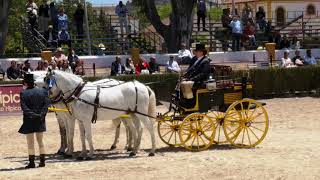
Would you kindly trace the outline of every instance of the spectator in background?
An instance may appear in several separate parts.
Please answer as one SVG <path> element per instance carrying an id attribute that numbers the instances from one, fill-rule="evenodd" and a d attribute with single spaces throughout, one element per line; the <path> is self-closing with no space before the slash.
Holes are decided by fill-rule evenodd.
<path id="1" fill-rule="evenodd" d="M 290 42 L 290 49 L 300 49 L 300 42 L 296 36 L 294 36 Z"/>
<path id="2" fill-rule="evenodd" d="M 38 11 L 38 8 L 35 2 L 33 1 L 35 0 L 28 0 L 27 4 L 26 5 L 27 10 L 29 8 L 31 8 L 31 10 L 35 10 Z"/>
<path id="3" fill-rule="evenodd" d="M 51 61 L 49 65 L 50 66 L 52 70 L 58 70 L 57 65 L 55 61 Z"/>
<path id="4" fill-rule="evenodd" d="M 170 58 L 166 65 L 166 71 L 170 73 L 174 72 L 175 73 L 179 73 L 181 70 L 177 62 L 175 61 L 174 56 L 170 55 Z"/>
<path id="5" fill-rule="evenodd" d="M 240 40 L 242 33 L 242 26 L 240 20 L 239 21 L 239 16 L 234 16 L 233 20 L 230 24 L 230 26 L 232 29 L 232 45 L 233 51 L 240 51 Z"/>
<path id="6" fill-rule="evenodd" d="M 135 68 L 133 62 L 131 58 L 127 58 L 126 61 L 124 68 L 125 68 L 125 74 L 134 74 L 135 72 Z"/>
<path id="7" fill-rule="evenodd" d="M 67 31 L 68 29 L 68 18 L 66 14 L 64 13 L 64 9 L 65 8 L 61 7 L 59 9 L 59 14 L 57 15 L 58 27 L 58 31 L 61 31 L 63 29 Z"/>
<path id="8" fill-rule="evenodd" d="M 183 43 L 181 45 L 181 50 L 178 51 L 178 57 L 179 61 L 183 64 L 189 64 L 191 59 L 192 59 L 192 55 L 190 51 L 191 50 L 186 49 L 186 45 L 187 44 Z"/>
<path id="9" fill-rule="evenodd" d="M 289 50 L 285 50 L 287 51 L 284 51 L 284 56 L 281 60 L 281 66 L 286 68 L 295 67 L 294 63 L 292 61 L 289 57 L 290 50 L 289 52 Z"/>
<path id="10" fill-rule="evenodd" d="M 279 32 L 278 30 L 274 32 L 273 41 L 275 44 L 276 42 L 276 49 L 281 49 L 281 45 L 280 45 L 282 41 L 282 36 L 281 38 L 280 30 Z"/>
<path id="11" fill-rule="evenodd" d="M 74 49 L 70 48 L 68 54 L 68 61 L 69 65 L 71 68 L 74 74 L 76 66 L 76 61 L 79 61 L 79 58 L 75 53 Z"/>
<path id="12" fill-rule="evenodd" d="M 149 66 L 149 73 L 151 74 L 156 73 L 160 71 L 159 66 L 156 61 L 156 59 L 153 55 L 150 59 Z"/>
<path id="13" fill-rule="evenodd" d="M 98 46 L 97 55 L 100 56 L 105 56 L 105 52 L 104 52 L 106 49 L 104 45 L 105 44 L 100 43 Z"/>
<path id="14" fill-rule="evenodd" d="M 5 70 L 1 67 L 1 62 L 0 65 L 0 73 L 4 78 L 5 74 Z"/>
<path id="15" fill-rule="evenodd" d="M 76 60 L 76 64 L 75 73 L 77 75 L 84 76 L 85 74 L 85 72 L 83 66 L 83 61 L 81 60 L 77 61 Z"/>
<path id="16" fill-rule="evenodd" d="M 317 61 L 313 55 L 312 57 L 312 54 L 311 49 L 307 49 L 309 50 L 306 50 L 306 56 L 304 57 L 304 61 L 306 65 L 316 65 L 317 63 Z"/>
<path id="17" fill-rule="evenodd" d="M 67 60 L 67 58 L 63 53 L 63 52 L 62 48 L 58 47 L 60 48 L 57 48 L 55 55 L 53 58 L 53 62 L 54 60 L 57 66 L 58 66 L 59 62 L 62 62 L 63 60 Z"/>
<path id="18" fill-rule="evenodd" d="M 24 65 L 23 69 L 22 69 L 24 73 L 31 73 L 33 70 L 30 63 L 30 60 L 26 60 L 24 63 Z"/>
<path id="19" fill-rule="evenodd" d="M 299 66 L 303 66 L 304 64 L 304 60 L 300 55 L 300 51 L 298 48 L 295 52 L 295 57 L 292 58 L 292 62 L 296 65 Z"/>
<path id="20" fill-rule="evenodd" d="M 247 41 L 249 40 L 249 45 L 252 46 L 256 46 L 255 30 L 255 28 L 248 20 L 248 22 L 245 28 L 244 29 L 244 33 L 243 31 L 244 36 L 244 40 Z"/>
<path id="21" fill-rule="evenodd" d="M 60 46 L 64 44 L 67 45 L 70 49 L 71 47 L 71 38 L 69 34 L 66 30 L 67 29 L 63 28 L 61 29 L 63 30 L 59 31 L 58 36 L 58 47 L 62 47 Z"/>
<path id="22" fill-rule="evenodd" d="M 230 13 L 230 9 L 228 7 L 227 9 L 223 9 L 223 13 L 221 17 L 222 26 L 226 28 L 230 29 L 229 23 L 230 24 L 232 20 L 232 17 Z"/>
<path id="23" fill-rule="evenodd" d="M 53 27 L 53 32 L 56 34 L 58 31 L 58 12 L 53 1 L 52 1 L 49 6 L 50 6 L 49 12 L 51 23 Z"/>
<path id="24" fill-rule="evenodd" d="M 43 61 L 38 61 L 38 64 L 35 70 L 36 71 L 42 71 L 43 69 Z"/>
<path id="25" fill-rule="evenodd" d="M 284 35 L 280 43 L 280 49 L 289 49 L 290 47 L 290 42 L 287 37 L 288 36 Z"/>
<path id="26" fill-rule="evenodd" d="M 40 32 L 46 32 L 48 30 L 49 20 L 50 20 L 49 17 L 49 8 L 50 10 L 47 0 L 43 0 L 43 4 L 40 5 L 39 10 L 39 28 Z"/>
<path id="27" fill-rule="evenodd" d="M 121 34 L 122 35 L 124 34 L 123 29 L 124 27 L 126 31 L 126 34 L 129 34 L 128 30 L 127 19 L 128 10 L 126 6 L 124 5 L 122 1 L 119 1 L 119 4 L 116 6 L 115 13 L 118 15 L 119 19 Z"/>
<path id="28" fill-rule="evenodd" d="M 38 24 L 37 11 L 35 9 L 29 8 L 27 9 L 28 21 L 30 25 L 32 30 L 37 30 L 38 28 Z M 35 31 L 33 31 L 33 35 L 34 34 L 36 35 Z"/>
<path id="29" fill-rule="evenodd" d="M 55 47 L 53 48 L 57 47 L 57 37 L 55 33 L 53 31 L 53 27 L 54 26 L 50 25 L 49 24 L 48 29 L 44 34 L 44 36 L 47 41 L 47 47 Z"/>
<path id="30" fill-rule="evenodd" d="M 125 70 L 124 66 L 121 64 L 121 58 L 118 56 L 117 56 L 115 61 L 112 63 L 111 68 L 111 76 L 115 76 L 123 74 L 123 73 Z"/>
<path id="31" fill-rule="evenodd" d="M 84 32 L 83 28 L 84 16 L 84 9 L 83 9 L 81 4 L 79 3 L 76 10 L 74 14 L 74 21 L 76 26 L 77 34 L 77 39 L 78 39 L 82 40 L 83 38 Z"/>
<path id="32" fill-rule="evenodd" d="M 243 11 L 242 12 L 242 20 L 243 24 L 247 24 L 248 22 L 253 23 L 253 18 L 252 11 L 248 4 L 249 3 L 245 3 L 245 6 Z"/>
<path id="33" fill-rule="evenodd" d="M 15 80 L 19 78 L 21 78 L 21 72 L 19 68 L 17 68 L 17 64 L 16 61 L 11 61 L 11 65 L 7 70 L 7 78 L 11 80 Z"/>
<path id="34" fill-rule="evenodd" d="M 266 19 L 265 21 L 266 14 L 264 8 L 260 6 L 258 9 L 258 11 L 256 13 L 256 22 L 258 25 L 260 30 L 263 30 L 261 31 L 265 30 L 266 26 Z"/>
<path id="35" fill-rule="evenodd" d="M 197 23 L 198 31 L 200 31 L 200 20 L 202 20 L 203 26 L 203 31 L 207 31 L 207 29 L 205 27 L 205 20 L 207 11 L 206 8 L 205 0 L 198 0 L 197 7 Z"/>
<path id="36" fill-rule="evenodd" d="M 149 70 L 147 69 L 149 69 L 149 65 L 147 61 L 141 58 L 140 58 L 138 63 L 135 65 L 135 69 L 136 75 L 145 74 L 149 74 Z"/>
<path id="37" fill-rule="evenodd" d="M 47 60 L 43 60 L 43 70 L 46 71 L 47 71 L 49 66 L 49 62 Z"/>
<path id="38" fill-rule="evenodd" d="M 67 60 L 63 60 L 62 63 L 62 65 L 60 69 L 62 71 L 70 73 L 73 73 L 71 67 L 69 65 Z"/>

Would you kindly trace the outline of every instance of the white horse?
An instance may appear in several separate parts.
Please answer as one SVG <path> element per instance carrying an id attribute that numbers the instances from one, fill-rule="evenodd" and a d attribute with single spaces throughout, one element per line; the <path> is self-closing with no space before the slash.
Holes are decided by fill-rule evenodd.
<path id="1" fill-rule="evenodd" d="M 68 112 L 56 112 L 56 115 L 58 122 L 60 133 L 61 140 L 61 144 L 57 154 L 64 154 L 64 157 L 68 158 L 72 157 L 73 152 L 74 148 L 73 143 L 75 123 L 75 118 Z M 114 125 L 116 128 L 115 138 L 113 143 L 110 149 L 115 149 L 118 142 L 119 137 L 120 133 L 120 125 L 122 121 L 126 128 L 127 142 L 125 147 L 128 151 L 132 151 L 132 135 L 130 130 L 133 126 L 130 119 L 122 118 L 118 118 L 113 120 Z M 78 121 L 79 128 L 82 145 L 82 154 L 85 154 L 86 148 L 85 139 L 87 139 L 89 146 L 93 146 L 91 137 L 89 137 L 83 122 L 82 121 Z M 33 71 L 35 82 L 38 87 L 45 87 L 44 79 L 46 76 L 47 71 Z M 91 84 L 107 86 L 117 85 L 124 82 L 111 79 L 106 79 L 102 80 L 96 81 Z M 52 104 L 55 108 L 60 109 L 66 109 L 68 108 L 62 99 L 58 98 Z"/>
<path id="2" fill-rule="evenodd" d="M 72 99 L 68 105 L 73 116 L 77 119 L 84 122 L 84 126 L 87 126 L 89 136 L 91 137 L 91 121 L 95 111 L 93 106 L 97 105 L 97 120 L 102 120 L 107 117 L 109 119 L 115 119 L 125 113 L 129 113 L 132 120 L 138 133 L 137 139 L 135 131 L 132 132 L 133 138 L 135 140 L 135 144 L 133 150 L 129 155 L 135 155 L 140 145 L 142 130 L 139 120 L 141 120 L 147 128 L 151 136 L 152 148 L 149 155 L 153 156 L 155 152 L 155 138 L 153 126 L 153 122 L 148 117 L 155 117 L 156 99 L 153 91 L 148 87 L 136 81 L 122 84 L 112 87 L 105 88 L 101 86 L 100 95 L 98 96 L 98 86 L 93 84 L 87 84 L 82 87 L 81 85 L 84 83 L 82 79 L 74 75 L 60 71 L 49 71 L 47 78 L 49 78 L 52 86 L 50 90 L 51 97 L 55 97 L 60 93 L 62 93 L 64 99 L 67 100 Z M 74 97 L 76 90 L 81 86 L 81 89 L 77 97 Z M 93 156 L 93 147 L 90 147 L 89 156 Z M 98 104 L 95 102 L 97 97 L 101 98 Z"/>

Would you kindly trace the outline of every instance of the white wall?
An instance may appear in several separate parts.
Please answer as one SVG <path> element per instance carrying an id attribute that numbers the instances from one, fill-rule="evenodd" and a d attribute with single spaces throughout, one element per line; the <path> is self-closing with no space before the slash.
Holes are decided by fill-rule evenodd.
<path id="1" fill-rule="evenodd" d="M 255 54 L 256 62 L 268 62 L 269 57 L 267 52 L 263 50 L 264 51 L 250 51 L 228 52 L 211 52 L 209 55 L 212 60 L 212 63 L 216 64 L 237 63 L 251 63 L 253 59 L 253 54 Z M 115 61 L 115 56 L 112 55 L 108 56 L 81 56 L 80 59 L 84 60 L 85 67 L 91 68 L 95 62 L 96 68 L 105 68 L 110 67 L 112 62 Z M 143 54 L 141 56 L 148 60 L 151 56 L 155 56 L 157 58 L 157 62 L 164 66 L 169 59 L 170 54 Z M 10 58 L 6 59 L 0 59 L 0 64 L 5 71 L 10 65 L 10 61 L 15 60 L 22 63 L 27 59 L 25 58 Z M 33 68 L 36 68 L 38 62 L 41 58 L 29 58 L 30 61 Z M 312 49 L 312 54 L 318 59 L 320 59 L 320 49 Z M 280 60 L 283 56 L 283 51 L 279 50 L 276 53 L 276 59 Z M 119 57 L 123 58 L 122 59 L 122 63 L 126 62 L 125 61 L 125 57 L 126 58 L 130 56 L 124 55 Z M 294 57 L 294 49 L 290 53 L 290 57 Z M 305 54 L 305 50 L 301 50 L 301 55 L 304 56 Z"/>

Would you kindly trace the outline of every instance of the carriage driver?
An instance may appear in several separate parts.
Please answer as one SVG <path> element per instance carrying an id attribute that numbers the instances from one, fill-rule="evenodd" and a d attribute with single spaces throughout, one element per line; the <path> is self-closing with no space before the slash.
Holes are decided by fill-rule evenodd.
<path id="1" fill-rule="evenodd" d="M 26 88 L 21 92 L 20 97 L 21 108 L 23 112 L 23 123 L 20 129 L 19 128 L 19 133 L 26 134 L 27 144 L 28 145 L 29 163 L 25 168 L 35 168 L 35 162 L 34 164 L 35 157 L 34 138 L 35 134 L 39 147 L 40 153 L 40 160 L 39 167 L 45 167 L 45 150 L 43 142 L 43 134 L 46 130 L 45 118 L 47 113 L 49 104 L 50 104 L 50 100 L 48 96 L 48 92 L 42 88 L 35 87 L 34 82 L 33 74 L 25 74 L 24 77 L 23 84 Z"/>
<path id="2" fill-rule="evenodd" d="M 196 48 L 194 52 L 194 53 L 196 57 L 194 62 L 190 62 L 192 63 L 183 77 L 183 81 L 193 81 L 192 91 L 194 95 L 195 95 L 197 89 L 204 88 L 206 88 L 206 83 L 205 83 L 209 78 L 211 73 L 210 62 L 211 60 L 205 55 L 207 55 L 207 51 L 204 44 L 196 44 Z M 195 103 L 195 96 L 190 100 L 187 100 L 185 104 L 189 107 L 192 107 Z"/>

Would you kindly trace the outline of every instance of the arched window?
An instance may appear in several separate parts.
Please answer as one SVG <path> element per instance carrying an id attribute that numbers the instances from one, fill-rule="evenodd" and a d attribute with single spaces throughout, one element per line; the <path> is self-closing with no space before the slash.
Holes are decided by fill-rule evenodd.
<path id="1" fill-rule="evenodd" d="M 286 20 L 285 17 L 285 9 L 282 7 L 278 7 L 276 10 L 276 21 L 278 26 L 282 26 L 284 25 Z"/>
<path id="2" fill-rule="evenodd" d="M 315 15 L 316 13 L 316 9 L 314 5 L 313 4 L 309 4 L 307 7 L 307 15 Z"/>

